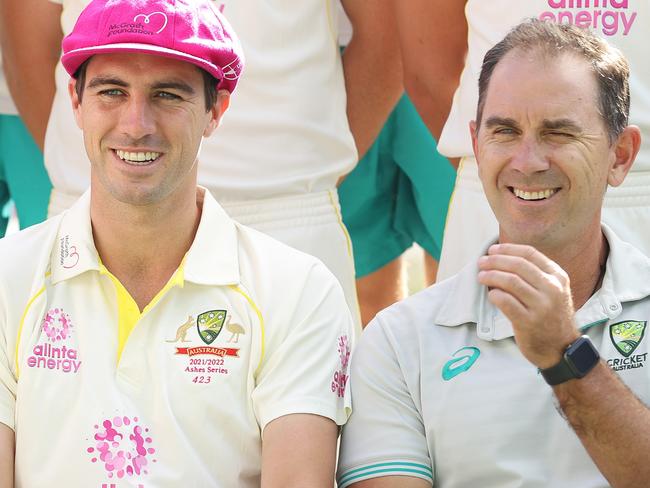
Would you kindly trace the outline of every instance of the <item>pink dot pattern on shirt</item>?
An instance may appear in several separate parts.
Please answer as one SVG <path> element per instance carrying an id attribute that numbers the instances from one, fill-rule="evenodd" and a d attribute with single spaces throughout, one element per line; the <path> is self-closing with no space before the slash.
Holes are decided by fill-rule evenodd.
<path id="1" fill-rule="evenodd" d="M 87 452 L 92 455 L 91 462 L 95 463 L 101 461 L 109 478 L 137 477 L 148 474 L 147 467 L 150 461 L 157 462 L 150 457 L 157 451 L 152 446 L 152 438 L 147 435 L 148 429 L 144 429 L 139 425 L 137 416 L 132 419 L 126 416 L 121 417 L 117 416 L 111 419 L 104 419 L 101 425 L 94 425 L 96 432 L 94 436 L 95 444 L 87 448 Z"/>
<path id="2" fill-rule="evenodd" d="M 43 331 L 51 342 L 56 342 L 64 340 L 69 337 L 73 326 L 69 315 L 59 308 L 53 308 L 47 312 L 42 322 L 42 329 Z"/>

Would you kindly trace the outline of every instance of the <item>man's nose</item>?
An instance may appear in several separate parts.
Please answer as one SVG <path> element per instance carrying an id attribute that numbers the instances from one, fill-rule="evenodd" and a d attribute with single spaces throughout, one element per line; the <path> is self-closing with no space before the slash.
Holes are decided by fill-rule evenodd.
<path id="1" fill-rule="evenodd" d="M 510 164 L 511 168 L 527 175 L 542 171 L 548 170 L 550 166 L 546 152 L 541 142 L 535 136 L 531 135 L 522 138 L 515 147 Z"/>
<path id="2" fill-rule="evenodd" d="M 134 95 L 130 97 L 124 108 L 120 122 L 120 131 L 131 138 L 137 140 L 152 134 L 155 132 L 156 122 L 154 110 L 148 97 Z"/>

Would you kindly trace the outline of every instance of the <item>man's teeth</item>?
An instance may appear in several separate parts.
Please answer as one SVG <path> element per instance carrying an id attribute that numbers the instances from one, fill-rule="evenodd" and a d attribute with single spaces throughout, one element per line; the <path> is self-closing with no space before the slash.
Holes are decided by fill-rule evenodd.
<path id="1" fill-rule="evenodd" d="M 531 192 L 520 190 L 516 188 L 513 188 L 513 192 L 515 195 L 517 197 L 524 200 L 538 200 L 547 199 L 552 195 L 558 190 L 552 189 L 548 189 L 540 191 L 535 191 Z"/>
<path id="2" fill-rule="evenodd" d="M 131 162 L 149 162 L 158 158 L 161 153 L 155 152 L 131 152 L 119 150 L 116 150 L 118 157 L 123 160 Z"/>

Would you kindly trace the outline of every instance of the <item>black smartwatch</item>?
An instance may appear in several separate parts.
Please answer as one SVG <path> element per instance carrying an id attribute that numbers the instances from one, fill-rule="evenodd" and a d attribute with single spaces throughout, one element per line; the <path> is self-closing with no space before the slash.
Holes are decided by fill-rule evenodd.
<path id="1" fill-rule="evenodd" d="M 540 369 L 541 374 L 549 385 L 557 385 L 572 379 L 578 379 L 584 377 L 590 370 L 594 368 L 599 361 L 600 355 L 587 335 L 583 335 L 568 346 L 561 361 L 554 366 L 544 369 Z"/>

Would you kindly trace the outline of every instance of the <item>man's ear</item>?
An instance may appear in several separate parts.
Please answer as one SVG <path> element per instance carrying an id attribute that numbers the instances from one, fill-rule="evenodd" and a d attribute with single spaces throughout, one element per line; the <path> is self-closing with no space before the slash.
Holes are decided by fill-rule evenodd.
<path id="1" fill-rule="evenodd" d="M 612 148 L 614 161 L 609 170 L 608 179 L 608 184 L 615 187 L 622 184 L 632 165 L 639 151 L 641 142 L 641 134 L 640 129 L 636 126 L 627 126 L 618 137 Z"/>
<path id="2" fill-rule="evenodd" d="M 82 118 L 80 113 L 81 105 L 81 101 L 80 101 L 75 88 L 77 80 L 71 77 L 68 83 L 68 89 L 71 100 L 73 112 L 77 126 L 82 130 L 83 130 Z"/>
<path id="3" fill-rule="evenodd" d="M 216 100 L 209 113 L 210 118 L 203 134 L 204 137 L 209 137 L 219 125 L 221 119 L 229 106 L 230 100 L 230 92 L 226 90 L 218 90 Z"/>
<path id="4" fill-rule="evenodd" d="M 469 129 L 471 137 L 474 156 L 478 165 L 478 126 L 476 121 L 470 121 L 469 125 Z"/>

